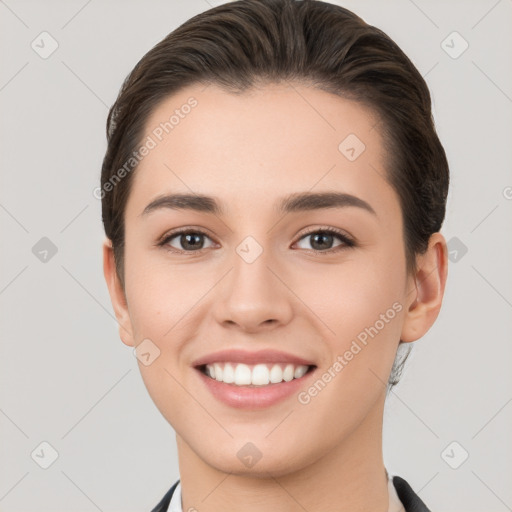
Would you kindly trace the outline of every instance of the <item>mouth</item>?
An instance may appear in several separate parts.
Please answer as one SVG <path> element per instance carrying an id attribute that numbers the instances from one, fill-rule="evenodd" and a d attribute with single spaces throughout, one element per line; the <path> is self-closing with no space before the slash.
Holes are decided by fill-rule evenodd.
<path id="1" fill-rule="evenodd" d="M 285 363 L 264 363 L 250 364 L 231 362 L 215 362 L 217 363 L 199 365 L 195 368 L 209 379 L 236 387 L 251 388 L 271 387 L 296 380 L 299 380 L 316 369 L 316 365 L 309 365 Z"/>
<path id="2" fill-rule="evenodd" d="M 225 361 L 218 361 L 194 366 L 196 372 L 210 396 L 225 406 L 239 410 L 252 411 L 267 409 L 288 399 L 298 398 L 300 391 L 308 386 L 308 381 L 314 377 L 317 366 L 286 362 L 259 363 L 253 364 Z"/>

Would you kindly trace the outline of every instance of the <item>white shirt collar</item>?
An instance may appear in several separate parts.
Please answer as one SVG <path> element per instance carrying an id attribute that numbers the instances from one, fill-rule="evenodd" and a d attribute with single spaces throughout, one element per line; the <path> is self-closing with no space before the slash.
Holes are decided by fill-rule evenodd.
<path id="1" fill-rule="evenodd" d="M 172 495 L 167 511 L 170 512 L 182 512 L 181 493 L 181 482 L 178 482 L 178 483 Z"/>

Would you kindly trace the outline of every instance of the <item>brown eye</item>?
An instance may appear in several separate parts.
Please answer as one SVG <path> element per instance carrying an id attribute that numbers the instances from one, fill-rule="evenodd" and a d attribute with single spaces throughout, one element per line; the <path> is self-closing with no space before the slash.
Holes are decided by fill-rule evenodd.
<path id="1" fill-rule="evenodd" d="M 209 239 L 209 237 L 204 233 L 200 231 L 182 230 L 173 233 L 166 237 L 161 243 L 162 246 L 169 246 L 175 250 L 185 252 L 195 252 L 205 248 L 205 238 Z"/>
<path id="2" fill-rule="evenodd" d="M 300 238 L 299 242 L 310 239 L 309 243 L 310 247 L 300 247 L 307 250 L 312 250 L 316 252 L 334 252 L 341 249 L 355 246 L 354 242 L 342 233 L 332 228 L 323 228 L 305 234 Z M 333 245 L 337 238 L 341 243 Z"/>

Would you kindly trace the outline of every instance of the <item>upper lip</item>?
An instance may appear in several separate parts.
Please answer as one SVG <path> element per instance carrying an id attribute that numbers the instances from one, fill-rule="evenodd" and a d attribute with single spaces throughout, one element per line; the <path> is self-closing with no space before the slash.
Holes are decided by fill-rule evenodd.
<path id="1" fill-rule="evenodd" d="M 212 353 L 201 357 L 195 360 L 192 364 L 194 366 L 200 366 L 217 362 L 230 362 L 250 364 L 265 363 L 288 363 L 298 365 L 303 365 L 314 366 L 314 363 L 303 358 L 285 352 L 273 350 L 269 350 L 249 351 L 237 349 L 228 349 Z"/>

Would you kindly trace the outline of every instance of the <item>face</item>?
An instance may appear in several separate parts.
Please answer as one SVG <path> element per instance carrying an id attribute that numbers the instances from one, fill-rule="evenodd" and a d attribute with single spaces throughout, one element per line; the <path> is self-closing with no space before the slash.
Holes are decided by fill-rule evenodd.
<path id="1" fill-rule="evenodd" d="M 414 277 L 407 276 L 399 198 L 385 179 L 385 155 L 376 116 L 361 105 L 304 85 L 272 84 L 236 96 L 214 86 L 192 85 L 162 102 L 148 119 L 144 140 L 150 149 L 138 165 L 125 211 L 125 310 L 118 300 L 116 306 L 123 342 L 140 348 L 140 372 L 153 401 L 178 434 L 179 442 L 206 464 L 226 472 L 279 475 L 306 465 L 340 448 L 361 425 L 380 417 L 387 382 L 400 338 L 407 338 L 407 312 L 414 301 Z M 247 455 L 261 457 L 254 467 L 246 463 Z M 189 200 L 164 197 L 178 194 L 190 195 Z"/>

